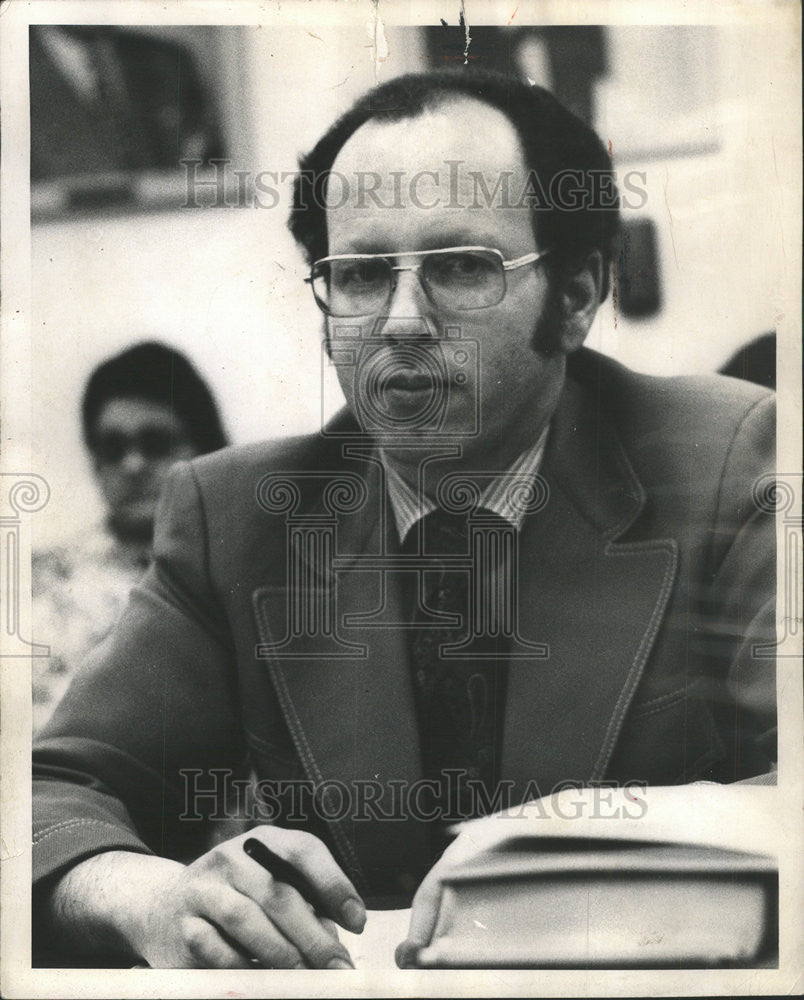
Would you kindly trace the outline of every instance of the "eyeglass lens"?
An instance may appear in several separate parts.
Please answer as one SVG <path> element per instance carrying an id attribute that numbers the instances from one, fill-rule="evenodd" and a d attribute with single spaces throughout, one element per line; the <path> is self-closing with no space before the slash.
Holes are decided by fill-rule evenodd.
<path id="1" fill-rule="evenodd" d="M 172 452 L 177 442 L 168 430 L 154 428 L 144 430 L 135 435 L 127 435 L 117 432 L 111 432 L 96 438 L 94 449 L 97 457 L 106 464 L 119 464 L 133 448 L 146 460 L 157 460 L 167 458 Z"/>
<path id="2" fill-rule="evenodd" d="M 505 294 L 505 278 L 501 259 L 495 253 L 480 251 L 462 251 L 451 253 L 437 253 L 424 256 L 418 269 L 420 279 L 431 299 L 436 305 L 455 310 L 469 310 L 487 307 L 499 303 Z M 314 265 L 312 274 L 314 294 L 325 311 L 336 316 L 370 315 L 383 309 L 390 297 L 395 281 L 394 270 L 390 259 L 382 257 L 362 258 L 357 257 L 318 262 Z"/>

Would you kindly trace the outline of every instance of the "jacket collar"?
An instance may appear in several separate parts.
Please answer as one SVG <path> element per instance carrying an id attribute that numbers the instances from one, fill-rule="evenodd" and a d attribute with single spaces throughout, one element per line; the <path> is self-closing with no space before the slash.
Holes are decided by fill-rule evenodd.
<path id="1" fill-rule="evenodd" d="M 611 402 L 607 392 L 609 361 L 591 350 L 583 349 L 570 359 L 567 380 L 554 418 L 542 472 L 560 486 L 580 514 L 608 541 L 621 537 L 640 515 L 646 502 L 646 494 L 624 449 L 611 414 Z"/>

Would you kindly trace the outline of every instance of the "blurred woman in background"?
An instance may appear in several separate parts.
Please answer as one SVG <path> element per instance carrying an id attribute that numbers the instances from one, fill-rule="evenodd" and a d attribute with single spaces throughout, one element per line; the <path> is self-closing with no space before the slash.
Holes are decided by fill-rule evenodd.
<path id="1" fill-rule="evenodd" d="M 156 506 L 170 467 L 176 462 L 220 449 L 228 443 L 212 392 L 190 362 L 179 351 L 156 342 L 142 342 L 103 362 L 89 377 L 82 403 L 83 438 L 92 460 L 94 473 L 105 507 L 104 522 L 85 528 L 64 545 L 34 554 L 32 568 L 34 633 L 37 641 L 50 645 L 50 657 L 34 659 L 33 700 L 33 726 L 35 734 L 45 724 L 89 650 L 104 638 L 116 621 L 131 589 L 149 563 Z"/>

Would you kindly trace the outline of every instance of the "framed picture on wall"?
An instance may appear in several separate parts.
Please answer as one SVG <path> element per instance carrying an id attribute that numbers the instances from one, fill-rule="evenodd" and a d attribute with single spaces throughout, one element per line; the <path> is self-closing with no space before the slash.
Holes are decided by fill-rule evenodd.
<path id="1" fill-rule="evenodd" d="M 222 30 L 200 25 L 172 26 L 73 24 L 31 24 L 29 31 L 31 142 L 31 197 L 33 218 L 50 218 L 90 210 L 138 210 L 174 206 L 185 190 L 186 170 L 192 170 L 195 176 L 214 175 L 216 162 L 242 156 L 249 141 L 249 129 L 241 107 L 232 106 L 232 97 L 243 77 L 242 46 L 237 44 L 238 28 Z"/>

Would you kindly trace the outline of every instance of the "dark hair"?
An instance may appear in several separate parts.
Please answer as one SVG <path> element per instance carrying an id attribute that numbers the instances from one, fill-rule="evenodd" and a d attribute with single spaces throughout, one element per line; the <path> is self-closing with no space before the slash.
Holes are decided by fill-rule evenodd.
<path id="1" fill-rule="evenodd" d="M 184 422 L 199 455 L 222 448 L 228 443 L 216 403 L 208 386 L 185 356 L 176 350 L 158 342 L 142 342 L 127 349 L 104 362 L 93 371 L 86 386 L 82 403 L 82 425 L 85 444 L 92 452 L 95 422 L 104 405 L 110 400 L 120 398 L 144 399 L 170 407 Z"/>
<path id="2" fill-rule="evenodd" d="M 327 177 L 341 148 L 361 126 L 370 120 L 392 122 L 416 116 L 456 96 L 477 99 L 504 113 L 515 128 L 522 146 L 527 169 L 537 177 L 540 192 L 550 192 L 559 175 L 572 171 L 580 207 L 555 204 L 556 198 L 535 198 L 532 207 L 534 230 L 543 245 L 554 247 L 554 261 L 561 265 L 580 260 L 595 248 L 601 252 L 604 263 L 604 283 L 601 298 L 608 294 L 608 275 L 619 227 L 619 200 L 609 155 L 595 132 L 557 101 L 554 96 L 541 87 L 501 75 L 474 70 L 470 72 L 445 70 L 400 76 L 367 92 L 329 129 L 309 154 L 300 158 L 300 174 L 295 178 L 292 207 L 288 224 L 293 237 L 304 250 L 309 264 L 328 253 L 324 194 Z"/>

